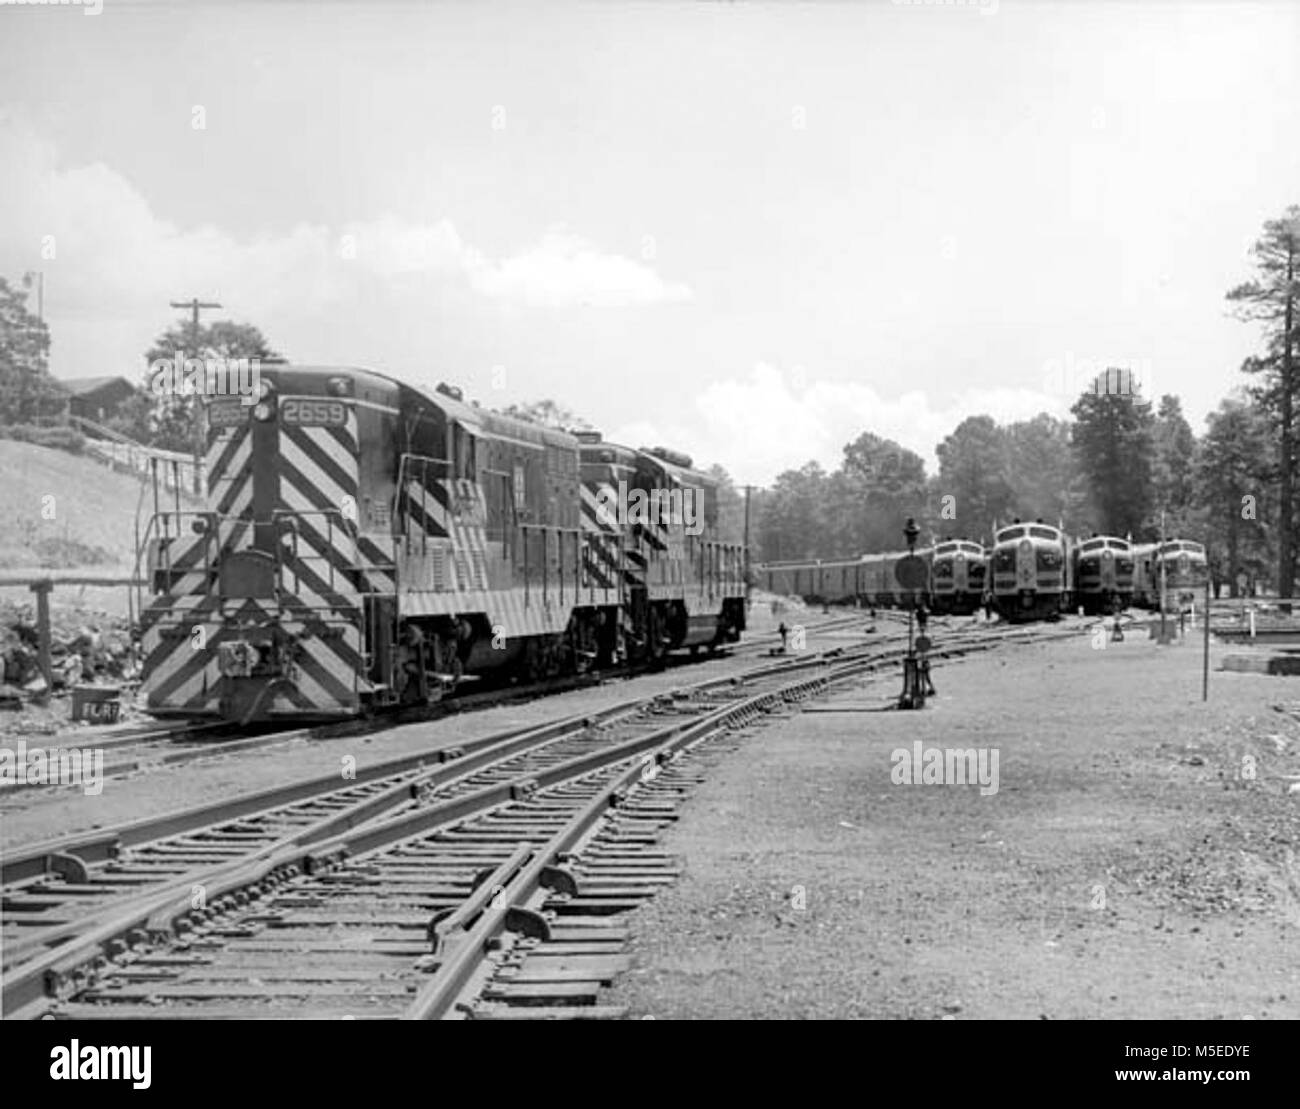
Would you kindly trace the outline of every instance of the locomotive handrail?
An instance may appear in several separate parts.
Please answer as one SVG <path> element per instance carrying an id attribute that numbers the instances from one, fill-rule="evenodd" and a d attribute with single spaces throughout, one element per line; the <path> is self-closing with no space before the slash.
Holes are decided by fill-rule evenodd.
<path id="1" fill-rule="evenodd" d="M 324 563 L 328 568 L 328 587 L 337 593 L 335 564 L 328 557 L 314 553 L 305 558 L 299 554 L 300 530 L 296 527 L 284 529 L 285 521 L 293 521 L 318 516 L 324 518 L 328 526 L 325 539 L 328 548 L 333 548 L 336 527 L 353 543 L 353 551 L 348 568 L 354 574 L 358 568 L 355 552 L 355 526 L 339 508 L 306 510 L 274 509 L 271 515 L 271 523 L 274 529 L 275 543 L 276 580 L 284 589 L 285 573 L 282 538 L 285 533 L 293 535 L 293 551 L 295 562 L 309 560 Z M 301 576 L 295 568 L 294 573 L 295 588 L 291 592 L 296 596 L 300 594 Z M 350 587 L 355 588 L 355 582 L 349 582 Z"/>
<path id="2" fill-rule="evenodd" d="M 186 517 L 204 521 L 202 529 L 191 529 L 193 534 L 202 537 L 203 557 L 201 572 L 211 574 L 215 569 L 215 560 L 210 549 L 213 542 L 218 536 L 221 519 L 215 512 L 198 509 L 166 509 L 152 514 L 146 527 L 146 531 L 137 548 L 136 575 L 152 583 L 156 583 L 158 573 L 164 573 L 168 578 L 176 572 L 172 547 L 177 540 L 184 538 L 183 522 Z M 146 557 L 145 574 L 140 574 L 141 556 Z M 156 546 L 150 546 L 150 534 L 157 532 L 152 541 Z M 152 561 L 155 550 L 159 559 L 156 564 Z M 154 596 L 159 592 L 154 585 Z"/>
<path id="3" fill-rule="evenodd" d="M 401 507 L 408 496 L 407 487 L 411 472 L 418 462 L 420 469 L 420 507 L 423 518 L 428 520 L 428 472 L 431 467 L 440 472 L 435 474 L 435 480 L 445 480 L 452 468 L 453 462 L 449 459 L 438 459 L 405 451 L 400 457 L 397 485 L 395 496 L 395 516 L 401 517 L 409 523 L 410 514 L 401 512 Z M 429 535 L 426 527 L 420 527 L 421 555 L 427 555 Z M 410 535 L 408 527 L 405 531 L 405 536 L 409 541 Z"/>

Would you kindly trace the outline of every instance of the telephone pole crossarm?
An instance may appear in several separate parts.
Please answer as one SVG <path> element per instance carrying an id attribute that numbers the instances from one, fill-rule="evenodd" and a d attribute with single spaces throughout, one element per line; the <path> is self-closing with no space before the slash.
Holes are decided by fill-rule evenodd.
<path id="1" fill-rule="evenodd" d="M 200 301 L 196 296 L 188 300 L 168 302 L 172 308 L 187 309 L 192 313 L 190 327 L 191 357 L 199 358 L 200 314 L 202 310 L 223 308 L 220 303 Z M 204 450 L 202 430 L 201 405 L 196 401 L 194 407 L 193 432 L 193 491 L 196 496 L 202 496 L 202 482 L 201 473 Z"/>

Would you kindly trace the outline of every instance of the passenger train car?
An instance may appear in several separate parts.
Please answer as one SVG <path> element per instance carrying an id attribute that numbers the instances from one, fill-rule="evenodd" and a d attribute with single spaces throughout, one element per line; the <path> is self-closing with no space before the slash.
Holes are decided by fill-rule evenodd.
<path id="1" fill-rule="evenodd" d="M 628 658 L 657 658 L 670 649 L 735 641 L 745 626 L 742 548 L 719 541 L 715 483 L 668 453 L 608 446 L 467 405 L 453 388 L 425 392 L 369 370 L 262 364 L 256 405 L 228 396 L 207 399 L 207 502 L 201 512 L 162 507 L 158 481 L 139 557 L 147 566 L 154 596 L 142 607 L 143 699 L 153 715 L 252 721 L 350 716 L 386 705 L 432 701 L 465 677 L 497 672 L 534 681 Z M 689 494 L 697 517 L 652 504 L 633 514 L 634 491 Z"/>
<path id="2" fill-rule="evenodd" d="M 1133 550 L 1135 563 L 1134 604 L 1148 609 L 1179 612 L 1202 602 L 1209 571 L 1205 548 L 1201 543 L 1182 539 L 1173 539 L 1165 542 L 1138 545 Z M 1164 571 L 1164 593 L 1162 606 L 1162 566 Z"/>
<path id="3" fill-rule="evenodd" d="M 1070 541 L 1060 529 L 1040 522 L 1018 523 L 998 530 L 989 560 L 993 603 L 1002 617 L 1008 620 L 1053 619 L 1070 609 L 1074 592 L 1073 563 Z"/>
<path id="4" fill-rule="evenodd" d="M 1127 540 L 1113 536 L 1094 536 L 1080 542 L 1076 550 L 1075 574 L 1077 603 L 1090 615 L 1118 613 L 1129 606 L 1133 599 L 1135 564 L 1132 546 Z"/>
<path id="5" fill-rule="evenodd" d="M 756 582 L 762 588 L 777 595 L 798 596 L 811 603 L 825 604 L 842 603 L 882 607 L 907 606 L 922 601 L 937 612 L 970 614 L 983 602 L 986 570 L 983 547 L 962 539 L 916 550 L 915 554 L 927 567 L 927 583 L 921 590 L 907 591 L 898 583 L 895 572 L 898 561 L 908 555 L 903 551 L 868 554 L 855 559 L 817 560 L 790 560 L 765 564 L 755 567 Z"/>
<path id="6" fill-rule="evenodd" d="M 822 562 L 818 560 L 796 560 L 773 561 L 753 568 L 755 581 L 760 588 L 779 596 L 800 597 L 812 603 L 830 603 L 829 599 L 824 598 L 822 590 Z"/>

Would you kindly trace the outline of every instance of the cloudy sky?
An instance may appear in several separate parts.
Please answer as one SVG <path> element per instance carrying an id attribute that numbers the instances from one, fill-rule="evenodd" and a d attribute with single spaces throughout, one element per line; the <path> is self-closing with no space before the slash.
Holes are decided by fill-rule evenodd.
<path id="1" fill-rule="evenodd" d="M 160 4 L 103 0 L 103 10 L 0 7 L 0 275 L 43 270 L 56 376 L 143 373 L 142 353 L 175 316 L 167 302 L 196 295 L 223 303 L 222 316 L 254 323 L 292 360 L 371 366 L 417 383 L 456 382 L 487 405 L 550 397 L 624 442 L 669 444 L 757 484 L 811 458 L 834 467 L 844 442 L 870 428 L 933 458 L 933 446 L 966 415 L 1064 414 L 1092 369 L 1129 364 L 1159 392 L 1178 392 L 1195 425 L 1234 386 L 1257 335 L 1227 314 L 1222 294 L 1248 275 L 1248 249 L 1263 223 L 1300 197 L 1300 4 L 1239 2 L 915 4 Z"/>

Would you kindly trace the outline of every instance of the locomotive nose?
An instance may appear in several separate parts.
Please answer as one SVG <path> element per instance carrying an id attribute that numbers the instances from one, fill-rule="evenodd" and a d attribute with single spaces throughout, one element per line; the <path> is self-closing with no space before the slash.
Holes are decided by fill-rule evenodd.
<path id="1" fill-rule="evenodd" d="M 1027 539 L 1023 539 L 1019 545 L 1018 552 L 1018 575 L 1022 587 L 1032 587 L 1035 580 L 1035 564 L 1032 543 Z"/>

